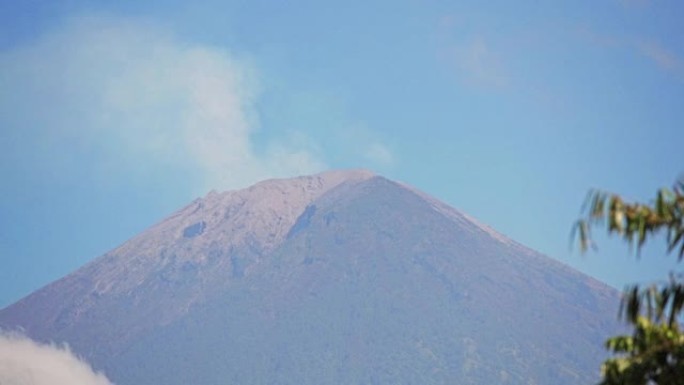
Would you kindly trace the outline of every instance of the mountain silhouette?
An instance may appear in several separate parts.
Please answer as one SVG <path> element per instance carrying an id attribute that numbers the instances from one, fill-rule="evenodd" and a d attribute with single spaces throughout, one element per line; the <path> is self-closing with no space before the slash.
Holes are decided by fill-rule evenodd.
<path id="1" fill-rule="evenodd" d="M 182 384 L 586 384 L 597 381 L 600 363 L 606 356 L 603 339 L 619 330 L 615 315 L 620 296 L 615 290 L 552 259 L 535 252 L 416 189 L 361 170 L 327 172 L 311 176 L 265 181 L 243 190 L 208 194 L 108 253 L 0 311 L 0 326 L 7 330 L 19 329 L 36 340 L 64 343 L 119 385 Z"/>

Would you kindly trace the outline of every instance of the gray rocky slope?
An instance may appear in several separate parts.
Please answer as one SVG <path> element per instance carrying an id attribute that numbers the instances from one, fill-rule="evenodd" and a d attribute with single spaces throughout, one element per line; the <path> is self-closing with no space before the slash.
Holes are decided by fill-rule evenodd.
<path id="1" fill-rule="evenodd" d="M 65 342 L 119 385 L 194 384 L 586 384 L 597 380 L 599 363 L 606 355 L 601 342 L 618 329 L 615 318 L 618 294 L 611 288 L 519 244 L 421 192 L 365 171 L 336 171 L 298 178 L 265 181 L 243 190 L 208 194 L 127 242 L 72 273 L 0 311 L 0 327 L 20 330 L 42 341 Z"/>

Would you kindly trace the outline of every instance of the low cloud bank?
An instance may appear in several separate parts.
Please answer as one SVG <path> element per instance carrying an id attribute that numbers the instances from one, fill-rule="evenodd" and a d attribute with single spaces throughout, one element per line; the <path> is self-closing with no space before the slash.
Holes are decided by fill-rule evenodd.
<path id="1" fill-rule="evenodd" d="M 18 335 L 0 334 L 0 385 L 53 385 L 57 384 L 72 385 L 113 385 L 102 373 L 94 372 L 89 364 L 74 356 L 68 349 L 50 345 L 40 344 L 28 338 Z"/>

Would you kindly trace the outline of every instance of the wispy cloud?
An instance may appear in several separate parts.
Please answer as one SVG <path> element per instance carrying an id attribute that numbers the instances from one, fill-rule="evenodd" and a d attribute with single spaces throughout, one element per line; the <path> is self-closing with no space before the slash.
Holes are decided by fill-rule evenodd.
<path id="1" fill-rule="evenodd" d="M 385 145 L 381 143 L 373 143 L 367 147 L 365 153 L 365 158 L 369 160 L 373 163 L 377 164 L 381 166 L 388 166 L 394 164 L 394 156 L 391 150 Z"/>
<path id="2" fill-rule="evenodd" d="M 507 70 L 501 50 L 496 46 L 500 39 L 493 39 L 488 28 L 479 15 L 456 13 L 443 14 L 437 21 L 436 26 L 440 41 L 438 53 L 440 59 L 453 69 L 460 81 L 472 86 L 488 88 L 500 88 L 510 85 L 510 75 Z"/>
<path id="3" fill-rule="evenodd" d="M 381 170 L 392 167 L 400 160 L 400 156 L 391 146 L 391 139 L 369 128 L 363 121 L 358 121 L 346 126 L 334 134 L 334 140 L 339 148 L 343 149 L 347 156 L 354 161 L 350 163 L 344 160 L 340 160 L 348 167 L 352 167 L 371 168 L 376 170 Z"/>
<path id="4" fill-rule="evenodd" d="M 654 62 L 657 66 L 663 70 L 680 74 L 682 67 L 682 61 L 675 53 L 670 51 L 656 41 L 640 40 L 635 45 L 641 54 Z"/>
<path id="5" fill-rule="evenodd" d="M 90 155 L 98 166 L 122 169 L 148 168 L 168 170 L 183 170 L 197 177 L 203 188 L 235 188 L 268 177 L 307 173 L 319 170 L 325 166 L 316 150 L 303 141 L 280 143 L 257 143 L 254 137 L 260 123 L 255 107 L 259 92 L 258 77 L 248 59 L 239 57 L 223 48 L 186 43 L 155 25 L 139 20 L 90 16 L 73 19 L 61 28 L 43 36 L 28 45 L 0 53 L 0 123 L 14 130 L 32 131 L 27 137 L 46 138 L 57 146 L 63 146 L 63 154 L 79 151 Z"/>
<path id="6" fill-rule="evenodd" d="M 679 80 L 684 80 L 684 63 L 679 55 L 675 52 L 669 49 L 657 40 L 634 37 L 621 37 L 598 32 L 585 26 L 578 29 L 579 36 L 590 44 L 596 46 L 603 48 L 625 49 L 647 59 L 659 69 L 670 74 Z"/>
<path id="7" fill-rule="evenodd" d="M 81 385 L 113 385 L 102 373 L 94 372 L 88 364 L 76 357 L 66 348 L 62 348 L 50 345 L 39 344 L 27 338 L 16 335 L 0 334 L 0 384 L 13 385 L 47 385 L 58 384 Z"/>
<path id="8" fill-rule="evenodd" d="M 460 43 L 451 46 L 449 56 L 455 65 L 461 77 L 466 81 L 474 85 L 500 87 L 508 85 L 508 76 L 506 75 L 502 61 L 485 38 L 478 36 L 473 38 L 465 40 Z"/>

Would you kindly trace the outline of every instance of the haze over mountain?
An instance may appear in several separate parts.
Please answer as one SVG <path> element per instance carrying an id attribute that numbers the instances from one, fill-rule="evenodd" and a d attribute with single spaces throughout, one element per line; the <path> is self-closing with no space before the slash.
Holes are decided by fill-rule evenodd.
<path id="1" fill-rule="evenodd" d="M 0 311 L 0 326 L 12 330 L 20 328 L 29 336 L 40 341 L 64 342 L 119 385 L 150 384 L 548 384 L 586 384 L 597 380 L 599 364 L 605 356 L 603 339 L 618 329 L 615 317 L 619 295 L 615 290 L 558 262 L 522 246 L 460 212 L 412 188 L 360 169 L 280 180 L 269 180 L 240 191 L 212 192 L 87 265 Z"/>

